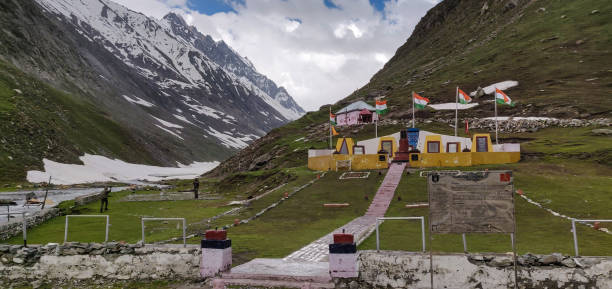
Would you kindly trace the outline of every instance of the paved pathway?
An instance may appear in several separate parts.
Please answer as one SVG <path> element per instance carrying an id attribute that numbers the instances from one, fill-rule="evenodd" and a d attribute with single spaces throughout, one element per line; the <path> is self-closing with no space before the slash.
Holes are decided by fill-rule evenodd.
<path id="1" fill-rule="evenodd" d="M 392 163 L 385 177 L 365 215 L 357 218 L 339 228 L 282 259 L 267 259 L 259 258 L 233 268 L 230 273 L 223 274 L 221 280 L 226 284 L 260 286 L 300 287 L 300 284 L 310 284 L 304 288 L 334 288 L 329 272 L 328 256 L 329 252 L 328 245 L 333 242 L 333 234 L 343 232 L 353 234 L 358 245 L 374 231 L 377 217 L 383 217 L 386 212 L 401 178 L 406 163 Z"/>
<path id="2" fill-rule="evenodd" d="M 383 217 L 394 195 L 394 193 L 401 179 L 403 171 L 405 167 L 406 163 L 392 163 L 386 175 L 373 200 L 365 215 L 357 218 L 308 245 L 292 253 L 283 259 L 286 261 L 305 261 L 316 262 L 327 261 L 328 257 L 328 245 L 333 241 L 333 234 L 341 233 L 344 228 L 345 233 L 353 234 L 357 243 L 360 243 L 368 237 L 375 228 L 376 217 Z"/>

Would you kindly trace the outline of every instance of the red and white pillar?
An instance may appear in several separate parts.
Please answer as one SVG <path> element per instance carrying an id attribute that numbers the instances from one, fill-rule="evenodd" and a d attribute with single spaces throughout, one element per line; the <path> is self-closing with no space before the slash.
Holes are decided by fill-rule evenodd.
<path id="1" fill-rule="evenodd" d="M 354 236 L 351 234 L 342 234 L 333 234 L 334 243 L 329 245 L 329 265 L 331 278 L 351 278 L 358 277 L 358 272 L 357 255 L 356 244 L 354 241 Z"/>
<path id="2" fill-rule="evenodd" d="M 205 278 L 214 276 L 221 272 L 230 270 L 232 262 L 231 240 L 227 238 L 227 230 L 208 230 L 205 234 L 205 238 L 201 242 L 201 247 L 202 255 L 200 265 L 200 269 L 201 277 Z"/>

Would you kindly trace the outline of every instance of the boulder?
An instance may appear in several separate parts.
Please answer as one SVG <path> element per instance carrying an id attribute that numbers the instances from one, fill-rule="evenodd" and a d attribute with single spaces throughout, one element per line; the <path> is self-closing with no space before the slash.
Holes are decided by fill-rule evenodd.
<path id="1" fill-rule="evenodd" d="M 505 267 L 512 266 L 513 264 L 513 259 L 508 257 L 495 257 L 490 261 L 486 264 L 493 267 Z"/>
<path id="2" fill-rule="evenodd" d="M 595 129 L 591 131 L 592 134 L 598 136 L 608 136 L 612 135 L 612 129 Z"/>

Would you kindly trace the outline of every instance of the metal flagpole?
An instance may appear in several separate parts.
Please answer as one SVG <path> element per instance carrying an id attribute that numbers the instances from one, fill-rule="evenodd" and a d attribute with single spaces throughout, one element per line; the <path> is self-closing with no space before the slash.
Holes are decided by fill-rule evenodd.
<path id="1" fill-rule="evenodd" d="M 458 120 L 458 85 L 456 88 L 456 105 L 455 122 L 455 137 L 457 136 Z"/>
<path id="2" fill-rule="evenodd" d="M 413 101 L 412 104 L 412 112 L 413 116 L 412 121 L 412 128 L 416 127 L 415 126 L 415 114 L 414 105 L 415 107 L 414 98 L 414 91 L 412 91 L 412 95 L 411 96 Z"/>
<path id="3" fill-rule="evenodd" d="M 495 128 L 496 144 L 498 144 L 498 127 L 497 110 L 497 100 L 496 92 L 497 94 L 496 90 L 494 94 L 494 98 L 495 116 Z"/>
<path id="4" fill-rule="evenodd" d="M 330 138 L 329 139 L 329 149 L 332 149 L 332 130 L 331 113 L 331 105 L 330 103 L 329 112 L 330 117 L 329 122 L 329 127 L 330 125 L 329 134 Z"/>
<path id="5" fill-rule="evenodd" d="M 379 115 L 378 110 L 376 110 L 377 120 L 375 122 L 375 138 L 378 138 L 377 133 L 377 125 L 380 119 L 380 113 Z M 375 99 L 375 104 L 376 106 L 376 102 L 379 100 Z"/>

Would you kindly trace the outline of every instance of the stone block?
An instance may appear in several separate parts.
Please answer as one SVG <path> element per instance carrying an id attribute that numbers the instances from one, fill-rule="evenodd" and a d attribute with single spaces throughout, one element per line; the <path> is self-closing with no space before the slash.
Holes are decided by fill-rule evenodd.
<path id="1" fill-rule="evenodd" d="M 201 277 L 212 277 L 216 275 L 220 272 L 228 271 L 231 267 L 232 261 L 232 252 L 231 247 L 221 249 L 215 248 L 202 248 L 201 260 L 200 265 L 200 271 Z"/>
<path id="2" fill-rule="evenodd" d="M 339 254 L 331 253 L 329 255 L 329 261 L 330 275 L 334 278 L 351 278 L 358 277 L 358 265 L 357 261 L 358 253 Z"/>

